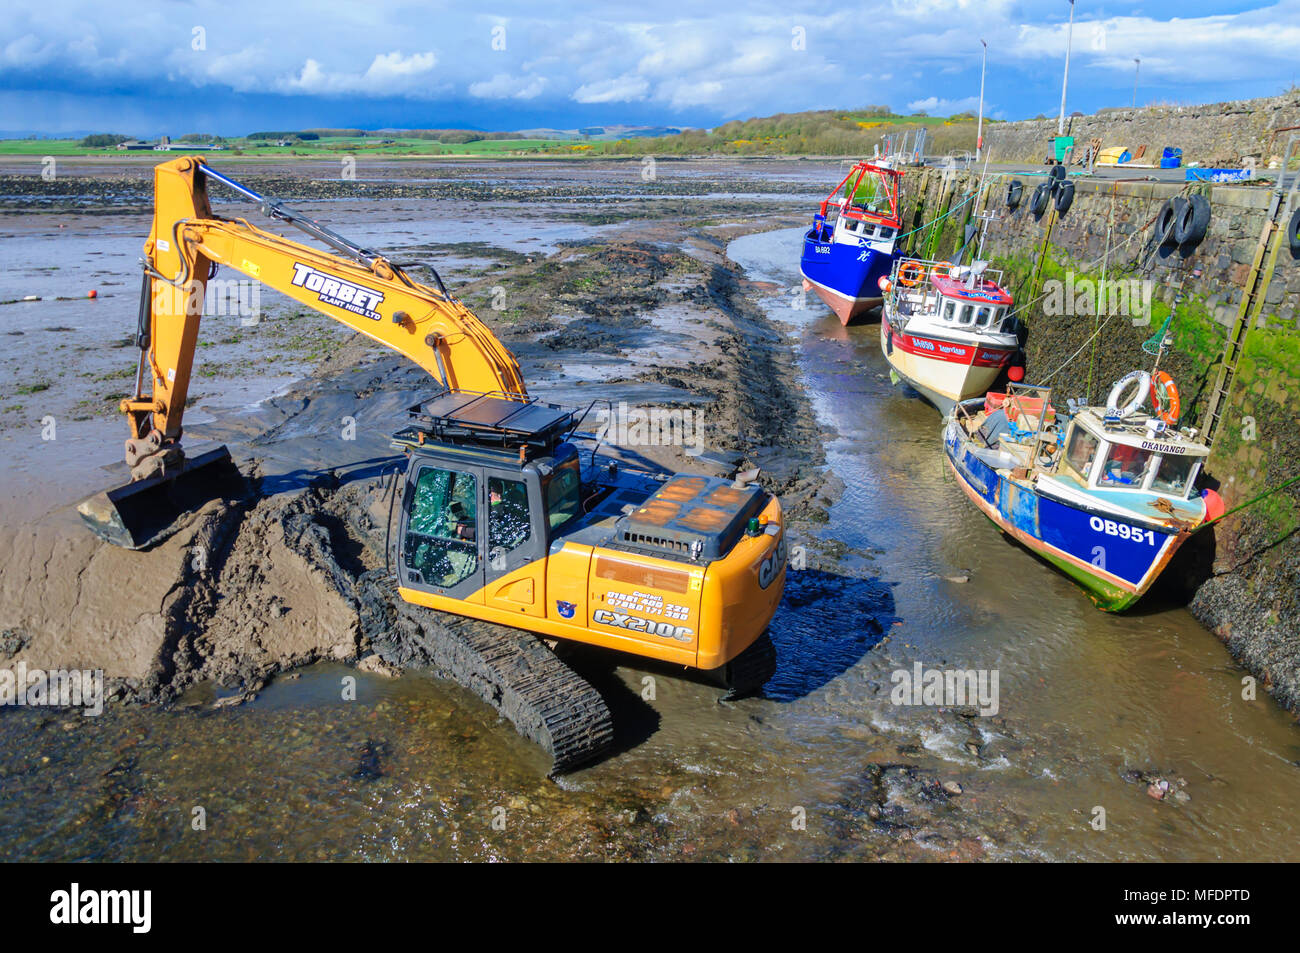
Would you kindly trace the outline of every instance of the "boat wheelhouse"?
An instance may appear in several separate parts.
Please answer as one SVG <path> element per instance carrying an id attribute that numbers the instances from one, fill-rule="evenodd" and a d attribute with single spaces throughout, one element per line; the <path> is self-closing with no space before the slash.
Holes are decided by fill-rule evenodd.
<path id="1" fill-rule="evenodd" d="M 859 162 L 821 204 L 810 229 L 805 233 L 801 261 L 804 291 L 814 291 L 845 325 L 868 310 L 880 306 L 883 297 L 877 284 L 893 267 L 901 224 L 898 193 L 902 173 L 884 163 Z"/>
<path id="2" fill-rule="evenodd" d="M 1126 610 L 1146 592 L 1194 530 L 1223 513 L 1223 502 L 1213 490 L 1195 491 L 1196 479 L 1210 451 L 1207 445 L 1196 440 L 1196 430 L 1169 428 L 1158 416 L 1135 413 L 1120 419 L 1101 407 L 1073 407 L 1063 414 L 1052 404 L 1050 388 L 1012 384 L 1007 393 L 959 403 L 947 417 L 944 433 L 945 453 L 961 487 L 980 510 L 1004 532 L 1075 580 L 1106 611 Z"/>
<path id="3" fill-rule="evenodd" d="M 1002 273 L 980 260 L 968 265 L 955 265 L 948 262 L 907 258 L 896 261 L 888 277 L 879 281 L 884 297 L 880 334 L 882 351 L 894 372 L 945 414 L 955 403 L 984 394 L 996 381 L 1003 368 L 1013 364 L 1020 350 L 1020 321 L 1013 313 L 1013 296 L 1002 286 Z"/>

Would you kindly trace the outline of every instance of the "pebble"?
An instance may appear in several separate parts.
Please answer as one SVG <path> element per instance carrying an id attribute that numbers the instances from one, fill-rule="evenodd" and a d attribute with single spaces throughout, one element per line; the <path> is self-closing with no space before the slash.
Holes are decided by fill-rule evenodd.
<path id="1" fill-rule="evenodd" d="M 949 780 L 942 782 L 942 789 L 948 794 L 952 796 L 957 796 L 962 794 L 964 789 L 958 782 Z"/>

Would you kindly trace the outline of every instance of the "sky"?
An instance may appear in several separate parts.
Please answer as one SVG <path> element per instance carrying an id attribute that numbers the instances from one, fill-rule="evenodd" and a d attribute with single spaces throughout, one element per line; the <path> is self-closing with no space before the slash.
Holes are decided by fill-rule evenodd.
<path id="1" fill-rule="evenodd" d="M 728 120 L 794 111 L 888 105 L 899 113 L 949 114 L 978 108 L 982 39 L 988 42 L 985 114 L 1007 120 L 1059 112 L 1069 0 L 878 0 L 814 3 L 725 0 L 689 3 L 492 0 L 452 4 L 396 0 L 289 2 L 246 0 L 105 3 L 100 0 L 47 0 L 9 7 L 0 25 L 0 134 L 113 132 L 131 135 L 227 134 L 322 127 L 522 129 L 628 124 L 712 127 Z M 1195 0 L 1122 3 L 1076 0 L 1067 113 L 1131 104 L 1138 56 L 1138 102 L 1189 104 L 1278 94 L 1300 80 L 1300 1 Z"/>

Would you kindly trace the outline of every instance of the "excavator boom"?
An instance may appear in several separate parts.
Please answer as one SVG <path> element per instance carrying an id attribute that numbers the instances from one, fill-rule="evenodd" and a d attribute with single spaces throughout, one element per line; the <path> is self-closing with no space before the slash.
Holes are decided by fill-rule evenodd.
<path id="1" fill-rule="evenodd" d="M 134 395 L 120 404 L 131 426 L 125 450 L 132 482 L 87 499 L 78 507 L 84 519 L 98 535 L 119 545 L 142 549 L 158 539 L 183 511 L 224 489 L 232 475 L 229 454 L 221 449 L 190 460 L 182 452 L 183 420 L 208 282 L 223 265 L 284 294 L 407 356 L 451 392 L 491 393 L 509 400 L 528 400 L 518 362 L 475 315 L 448 292 L 434 269 L 435 288 L 413 280 L 400 264 L 348 240 L 316 222 L 210 169 L 201 157 L 183 157 L 155 167 L 155 213 L 145 246 L 137 342 L 141 352 Z M 229 220 L 213 215 L 206 190 L 212 179 L 257 202 L 267 216 L 298 228 L 331 249 L 327 252 L 266 231 L 242 219 Z M 210 494 L 203 487 L 205 471 L 213 476 Z"/>

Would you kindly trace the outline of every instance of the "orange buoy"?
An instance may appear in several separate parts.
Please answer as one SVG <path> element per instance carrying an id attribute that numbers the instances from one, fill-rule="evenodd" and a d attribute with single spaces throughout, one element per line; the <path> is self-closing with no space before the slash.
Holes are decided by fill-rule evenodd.
<path id="1" fill-rule="evenodd" d="M 921 283 L 925 273 L 924 267 L 919 261 L 909 260 L 901 265 L 898 272 L 898 282 L 907 287 L 915 287 Z"/>
<path id="2" fill-rule="evenodd" d="M 882 275 L 878 281 L 878 287 L 882 292 L 887 293 L 892 290 L 892 284 L 887 276 Z"/>
<path id="3" fill-rule="evenodd" d="M 1176 426 L 1180 418 L 1181 410 L 1181 404 L 1179 391 L 1171 375 L 1163 370 L 1152 375 L 1150 388 L 1151 398 L 1157 417 L 1170 427 Z"/>
<path id="4" fill-rule="evenodd" d="M 97 297 L 97 289 L 92 289 L 88 292 L 87 297 L 93 299 Z"/>
<path id="5" fill-rule="evenodd" d="M 1007 374 L 1008 379 L 1014 382 L 1020 382 L 1024 376 L 1024 367 L 1017 365 L 1013 365 L 1008 368 Z"/>

